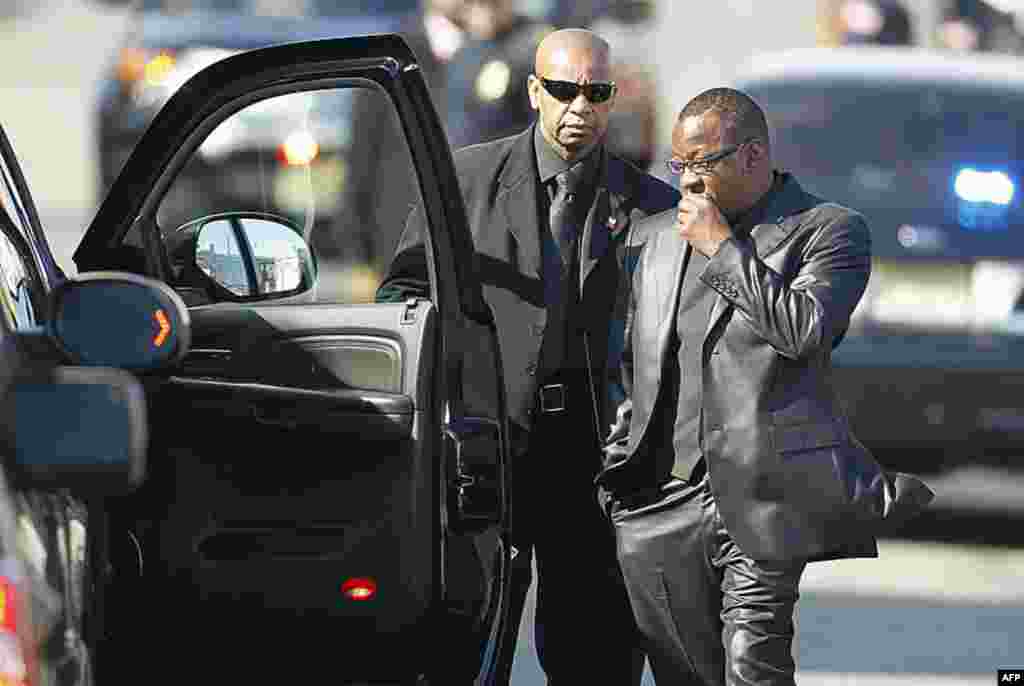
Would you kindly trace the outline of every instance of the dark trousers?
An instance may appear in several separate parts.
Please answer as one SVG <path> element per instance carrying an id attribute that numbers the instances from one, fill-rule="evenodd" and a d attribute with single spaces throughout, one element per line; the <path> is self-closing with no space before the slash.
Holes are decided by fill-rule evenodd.
<path id="1" fill-rule="evenodd" d="M 794 634 L 793 613 L 805 562 L 770 563 L 753 561 L 739 549 L 728 534 L 706 480 L 698 486 L 682 487 L 667 495 L 662 492 L 659 497 L 618 500 L 612 509 L 620 560 L 633 608 L 657 684 L 692 685 L 794 685 L 795 663 L 791 652 Z"/>
<path id="2" fill-rule="evenodd" d="M 513 466 L 510 492 L 513 527 L 513 545 L 519 550 L 512 566 L 512 590 L 506 658 L 499 684 L 508 684 L 516 636 L 532 575 L 531 562 L 535 555 L 537 571 L 537 602 L 534 635 L 539 660 L 550 686 L 574 686 L 578 684 L 600 684 L 604 686 L 640 686 L 643 668 L 641 643 L 617 560 L 614 531 L 597 502 L 593 481 L 599 458 L 591 413 L 581 411 L 540 417 L 531 435 L 529 453 L 521 458 L 519 468 Z"/>

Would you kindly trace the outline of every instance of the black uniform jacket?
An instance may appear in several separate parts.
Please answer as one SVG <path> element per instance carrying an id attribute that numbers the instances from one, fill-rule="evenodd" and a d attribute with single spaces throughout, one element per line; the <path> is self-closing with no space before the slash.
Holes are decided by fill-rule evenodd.
<path id="1" fill-rule="evenodd" d="M 530 429 L 537 390 L 537 364 L 547 318 L 542 273 L 540 230 L 548 231 L 547 216 L 543 216 L 534 143 L 534 125 L 518 135 L 460 149 L 453 154 L 476 251 L 475 266 L 497 323 L 509 413 L 513 426 L 513 440 L 518 443 Z M 615 336 L 617 294 L 627 281 L 622 276 L 622 238 L 636 221 L 675 206 L 679 199 L 678 190 L 605 152 L 593 203 L 582 234 L 579 279 L 580 298 L 591 360 L 591 375 L 600 390 L 609 381 L 607 363 L 610 336 Z M 412 209 L 393 262 L 378 292 L 378 300 L 395 300 L 411 294 L 425 295 L 427 279 L 426 257 L 423 245 L 424 218 L 419 208 Z M 473 360 L 469 358 L 465 372 L 467 379 L 473 379 Z M 597 394 L 600 405 L 605 394 L 599 390 Z M 617 325 L 624 326 L 621 315 Z"/>
<path id="2" fill-rule="evenodd" d="M 745 553 L 758 560 L 784 560 L 877 555 L 874 539 L 880 522 L 913 513 L 931 499 L 931 492 L 912 476 L 887 474 L 852 433 L 830 380 L 831 350 L 841 340 L 868 282 L 871 260 L 870 233 L 862 216 L 844 207 L 825 202 L 805 192 L 792 176 L 785 175 L 782 187 L 767 210 L 767 222 L 755 226 L 747 236 L 728 239 L 701 273 L 682 273 L 690 246 L 677 235 L 675 211 L 663 213 L 639 225 L 636 235 L 646 239 L 634 276 L 627 325 L 628 347 L 624 367 L 628 397 L 618 412 L 629 433 L 606 446 L 606 468 L 597 480 L 613 494 L 658 485 L 650 481 L 670 477 L 651 473 L 649 451 L 673 449 L 648 440 L 647 430 L 663 399 L 659 395 L 662 370 L 667 363 L 681 279 L 700 279 L 717 293 L 703 340 L 682 341 L 682 345 L 702 345 L 703 421 L 702 449 L 716 501 L 731 536 Z"/>

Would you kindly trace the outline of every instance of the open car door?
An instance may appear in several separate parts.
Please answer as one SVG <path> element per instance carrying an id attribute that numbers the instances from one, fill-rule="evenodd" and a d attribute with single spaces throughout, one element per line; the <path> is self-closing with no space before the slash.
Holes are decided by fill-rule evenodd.
<path id="1" fill-rule="evenodd" d="M 178 368 L 145 376 L 151 432 L 147 482 L 93 516 L 94 585 L 86 621 L 99 683 L 140 679 L 150 669 L 207 682 L 215 674 L 235 682 L 316 677 L 343 683 L 486 683 L 501 643 L 509 556 L 504 468 L 508 437 L 500 359 L 493 321 L 471 267 L 473 248 L 447 142 L 411 50 L 395 35 L 292 43 L 228 57 L 194 74 L 164 106 L 128 161 L 74 255 L 79 270 L 116 269 L 140 273 L 168 284 L 190 305 L 193 348 Z M 372 303 L 375 265 L 325 263 L 317 246 L 372 240 L 392 245 L 412 202 L 422 202 L 430 226 L 426 241 L 430 283 L 424 297 L 393 304 Z M 395 174 L 359 195 L 374 211 L 359 221 L 345 191 L 371 162 L 351 152 L 372 135 Z M 487 370 L 493 394 L 463 394 L 463 356 L 470 349 L 493 359 Z"/>

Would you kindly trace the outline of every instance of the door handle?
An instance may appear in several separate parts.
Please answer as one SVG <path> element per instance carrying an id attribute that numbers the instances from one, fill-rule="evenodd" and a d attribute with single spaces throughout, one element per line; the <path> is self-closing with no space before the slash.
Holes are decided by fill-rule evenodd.
<path id="1" fill-rule="evenodd" d="M 500 424 L 490 419 L 468 417 L 448 423 L 445 427 L 446 454 L 449 462 L 448 471 L 450 520 L 456 530 L 464 533 L 478 531 L 501 524 L 504 512 L 504 482 Z"/>

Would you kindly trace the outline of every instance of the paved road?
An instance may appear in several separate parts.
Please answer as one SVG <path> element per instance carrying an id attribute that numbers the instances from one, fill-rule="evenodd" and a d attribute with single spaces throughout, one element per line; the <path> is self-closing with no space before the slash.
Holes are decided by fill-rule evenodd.
<path id="1" fill-rule="evenodd" d="M 796 653 L 800 686 L 986 686 L 994 683 L 996 668 L 1024 665 L 1024 549 L 901 540 L 883 540 L 879 560 L 852 560 L 811 565 L 805 575 L 798 604 Z M 527 619 L 522 626 L 513 671 L 513 686 L 541 686 L 544 682 L 529 636 L 534 602 L 531 595 Z M 642 686 L 655 686 L 652 676 L 647 672 Z"/>
<path id="2" fill-rule="evenodd" d="M 1024 486 L 1020 479 L 966 472 L 946 476 L 937 483 L 941 505 L 989 509 L 984 520 L 938 517 L 916 531 L 919 538 L 948 539 L 940 542 L 888 540 L 881 543 L 882 558 L 875 561 L 847 561 L 814 565 L 806 573 L 798 615 L 797 656 L 802 686 L 856 685 L 861 686 L 972 686 L 993 683 L 996 668 L 1024 665 L 1024 536 L 1017 536 L 1023 516 L 1008 522 L 1001 513 L 1020 508 Z M 124 22 L 118 12 L 98 12 L 77 0 L 51 0 L 47 11 L 17 25 L 0 23 L 0 64 L 29 66 L 0 72 L 0 117 L 21 154 L 57 257 L 69 272 L 73 270 L 71 254 L 93 212 L 94 178 L 88 118 L 94 78 Z M 528 631 L 533 607 L 531 595 L 527 622 L 522 626 L 514 672 L 514 686 L 540 686 L 543 682 Z M 715 11 L 753 12 L 757 6 L 752 0 L 732 0 L 717 5 Z M 722 66 L 703 64 L 694 78 L 716 81 Z M 656 52 L 674 51 L 662 41 Z M 680 2 L 662 5 L 671 14 Z M 795 11 L 796 3 L 785 5 L 785 12 Z M 776 44 L 788 34 L 774 33 Z M 648 673 L 644 686 L 654 685 Z M 950 542 L 969 540 L 978 545 Z M 721 34 L 709 32 L 716 42 Z"/>

